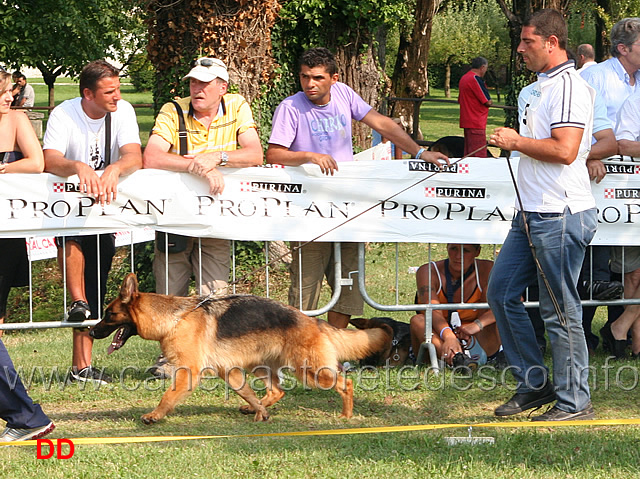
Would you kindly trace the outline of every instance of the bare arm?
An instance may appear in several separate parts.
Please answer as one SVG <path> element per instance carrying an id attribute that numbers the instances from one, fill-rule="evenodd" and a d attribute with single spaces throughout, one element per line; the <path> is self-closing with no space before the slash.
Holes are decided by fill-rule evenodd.
<path id="1" fill-rule="evenodd" d="M 263 150 L 257 132 L 254 128 L 250 128 L 238 136 L 238 143 L 241 148 L 236 150 L 226 151 L 228 158 L 227 167 L 241 168 L 262 165 L 263 161 Z M 185 155 L 184 158 L 193 159 L 188 168 L 189 172 L 201 176 L 205 176 L 208 172 L 214 168 L 219 167 L 222 161 L 221 151 L 214 151 L 216 152 L 203 153 L 196 155 Z"/>
<path id="2" fill-rule="evenodd" d="M 306 163 L 311 163 L 316 164 L 320 167 L 323 174 L 332 175 L 338 170 L 338 163 L 329 155 L 318 153 L 303 151 L 291 151 L 286 147 L 275 144 L 269 144 L 266 154 L 266 160 L 268 164 L 279 164 L 287 166 L 299 166 Z"/>
<path id="3" fill-rule="evenodd" d="M 10 115 L 15 120 L 16 143 L 23 156 L 22 160 L 4 165 L 0 165 L 0 173 L 41 173 L 44 169 L 44 159 L 43 152 L 37 137 L 29 120 L 25 114 L 21 112 L 15 112 Z"/>
<path id="4" fill-rule="evenodd" d="M 121 146 L 121 157 L 105 169 L 101 177 L 88 165 L 81 161 L 69 160 L 60 151 L 53 149 L 44 149 L 45 171 L 63 177 L 78 175 L 80 184 L 80 188 L 82 192 L 92 196 L 102 203 L 108 203 L 116 197 L 118 179 L 122 175 L 127 175 L 140 168 L 141 160 L 140 145 L 134 143 Z"/>
<path id="5" fill-rule="evenodd" d="M 463 351 L 456 335 L 450 327 L 446 317 L 447 316 L 445 310 L 432 310 L 432 333 L 439 336 L 442 341 L 442 353 L 447 355 L 447 362 L 450 364 L 455 353 Z M 416 274 L 416 281 L 418 292 L 418 303 L 423 304 L 440 304 L 438 297 L 438 290 L 440 286 L 437 273 L 433 264 L 425 264 L 420 267 Z M 429 272 L 431 275 L 431 284 L 429 284 Z"/>
<path id="6" fill-rule="evenodd" d="M 612 129 L 609 128 L 593 134 L 593 135 L 597 142 L 592 145 L 588 158 L 587 156 L 587 166 L 590 179 L 595 180 L 598 184 L 606 175 L 606 170 L 601 160 L 616 154 L 618 146 Z"/>
<path id="7" fill-rule="evenodd" d="M 458 330 L 459 339 L 468 340 L 470 336 L 478 333 L 486 327 L 496 322 L 495 317 L 490 309 L 479 309 L 478 320 L 480 324 L 475 322 L 463 324 Z M 478 260 L 477 265 L 482 292 L 479 302 L 488 302 L 486 297 L 490 272 L 493 266 L 493 262 L 486 260 Z"/>
<path id="8" fill-rule="evenodd" d="M 569 127 L 554 128 L 551 132 L 551 137 L 542 139 L 534 139 L 521 136 L 514 130 L 510 128 L 501 127 L 494 130 L 493 134 L 490 135 L 490 143 L 495 146 L 510 151 L 516 150 L 530 157 L 540 161 L 551 163 L 558 163 L 568 165 L 572 163 L 576 158 L 578 154 L 583 132 L 583 128 Z"/>
<path id="9" fill-rule="evenodd" d="M 115 162 L 106 167 L 100 178 L 101 188 L 99 194 L 99 199 L 101 203 L 109 203 L 116 198 L 118 182 L 120 177 L 129 175 L 142 167 L 142 157 L 140 144 L 135 143 L 131 143 L 122 146 L 120 149 L 120 158 Z"/>
<path id="10" fill-rule="evenodd" d="M 622 155 L 636 157 L 640 157 L 640 141 L 622 140 L 618 140 L 618 145 L 619 153 Z"/>
<path id="11" fill-rule="evenodd" d="M 408 152 L 414 157 L 421 148 L 418 144 L 414 142 L 408 134 L 395 122 L 390 118 L 383 115 L 374 110 L 370 110 L 361 121 L 366 124 L 390 140 L 404 151 Z M 421 155 L 421 159 L 439 165 L 441 164 L 441 160 L 450 165 L 447 155 L 437 152 L 424 151 Z"/>
<path id="12" fill-rule="evenodd" d="M 149 139 L 144 151 L 143 160 L 143 167 L 180 172 L 187 172 L 192 160 L 170 152 L 171 144 L 165 140 L 158 134 L 152 134 Z"/>

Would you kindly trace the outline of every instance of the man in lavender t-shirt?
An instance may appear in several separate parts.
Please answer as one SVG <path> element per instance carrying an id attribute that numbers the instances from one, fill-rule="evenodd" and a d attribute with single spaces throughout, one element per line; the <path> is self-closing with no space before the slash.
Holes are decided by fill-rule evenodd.
<path id="1" fill-rule="evenodd" d="M 324 48 L 313 48 L 305 52 L 299 60 L 300 69 L 299 74 L 302 91 L 284 100 L 277 108 L 273 117 L 272 130 L 266 155 L 267 163 L 274 163 L 290 166 L 297 166 L 307 163 L 316 163 L 324 174 L 333 175 L 338 169 L 338 162 L 353 161 L 351 119 L 361 121 L 401 148 L 415 157 L 435 164 L 448 163 L 448 158 L 440 153 L 427 151 L 415 143 L 397 123 L 372 109 L 358 94 L 345 84 L 338 82 L 337 64 L 330 51 Z M 333 243 L 313 242 L 302 249 L 302 279 L 299 278 L 299 255 L 294 253 L 291 268 L 292 283 L 289 292 L 289 304 L 307 311 L 317 308 L 323 276 L 327 277 L 330 287 L 334 290 L 333 255 Z M 328 314 L 329 324 L 343 328 L 347 326 L 351 315 L 362 315 L 363 301 L 356 287 L 342 289 L 339 301 Z M 342 243 L 342 271 L 357 271 L 356 243 Z M 302 299 L 300 295 L 300 284 L 302 288 Z"/>

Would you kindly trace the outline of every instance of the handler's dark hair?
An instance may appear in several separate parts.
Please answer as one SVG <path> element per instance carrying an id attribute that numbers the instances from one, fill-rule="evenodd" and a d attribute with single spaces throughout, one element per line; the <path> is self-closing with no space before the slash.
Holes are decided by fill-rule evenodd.
<path id="1" fill-rule="evenodd" d="M 621 55 L 618 49 L 618 45 L 624 45 L 630 49 L 637 39 L 640 34 L 640 18 L 634 17 L 626 18 L 619 21 L 612 27 L 610 35 L 611 43 L 610 52 L 613 56 L 618 57 Z"/>
<path id="2" fill-rule="evenodd" d="M 311 48 L 304 52 L 299 59 L 298 65 L 300 70 L 303 65 L 312 68 L 320 66 L 324 66 L 327 72 L 332 76 L 337 73 L 337 66 L 334 55 L 327 49 L 322 47 L 317 48 Z"/>
<path id="3" fill-rule="evenodd" d="M 79 79 L 79 83 L 80 97 L 84 96 L 84 90 L 88 88 L 90 90 L 95 93 L 97 82 L 104 78 L 119 77 L 119 70 L 109 63 L 103 60 L 97 60 L 89 63 L 82 69 Z"/>
<path id="4" fill-rule="evenodd" d="M 534 13 L 525 21 L 523 26 L 530 26 L 535 28 L 534 33 L 546 39 L 553 35 L 558 38 L 558 44 L 561 49 L 566 51 L 568 44 L 568 29 L 563 15 L 557 10 L 548 8 L 539 10 Z"/>

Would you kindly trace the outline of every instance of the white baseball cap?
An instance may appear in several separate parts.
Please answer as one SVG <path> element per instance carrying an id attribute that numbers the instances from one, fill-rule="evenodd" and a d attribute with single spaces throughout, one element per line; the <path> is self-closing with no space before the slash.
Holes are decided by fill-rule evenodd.
<path id="1" fill-rule="evenodd" d="M 226 82 L 229 82 L 229 75 L 225 64 L 221 60 L 214 58 L 204 57 L 196 60 L 192 69 L 183 79 L 184 80 L 188 78 L 194 78 L 203 82 L 209 82 L 217 78 L 219 78 Z"/>

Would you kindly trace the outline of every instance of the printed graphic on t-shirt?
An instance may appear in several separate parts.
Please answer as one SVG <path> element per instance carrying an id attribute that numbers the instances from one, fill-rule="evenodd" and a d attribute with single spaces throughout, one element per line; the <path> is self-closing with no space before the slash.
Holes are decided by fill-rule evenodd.
<path id="1" fill-rule="evenodd" d="M 89 165 L 95 170 L 99 170 L 103 169 L 104 165 L 104 161 L 102 157 L 98 143 L 97 142 L 89 145 Z"/>
<path id="2" fill-rule="evenodd" d="M 310 121 L 310 129 L 312 132 L 312 136 L 316 138 L 318 142 L 329 141 L 332 136 L 338 136 L 342 138 L 346 138 L 346 133 L 345 128 L 347 120 L 345 114 L 336 114 L 335 116 L 324 118 L 315 118 Z"/>

